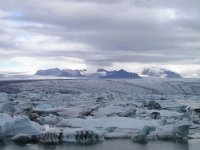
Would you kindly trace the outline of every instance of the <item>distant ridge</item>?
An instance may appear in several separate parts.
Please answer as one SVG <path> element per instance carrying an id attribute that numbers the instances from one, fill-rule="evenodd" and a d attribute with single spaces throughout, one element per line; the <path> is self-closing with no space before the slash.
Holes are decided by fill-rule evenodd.
<path id="1" fill-rule="evenodd" d="M 145 77 L 150 77 L 165 78 L 182 78 L 180 74 L 177 73 L 170 70 L 165 69 L 163 68 L 159 68 L 153 67 L 151 68 L 146 68 L 142 71 L 142 75 L 147 76 Z"/>
<path id="2" fill-rule="evenodd" d="M 46 76 L 66 77 L 83 77 L 90 78 L 109 79 L 135 79 L 145 77 L 165 78 L 182 78 L 180 74 L 177 73 L 167 69 L 161 68 L 151 67 L 153 68 L 146 68 L 142 71 L 141 76 L 136 73 L 125 71 L 127 70 L 122 69 L 118 70 L 114 70 L 110 71 L 103 69 L 97 69 L 97 71 L 93 73 L 87 73 L 87 70 L 85 69 L 81 70 L 63 69 L 64 70 L 57 68 L 52 68 L 44 70 L 38 70 L 35 74 L 35 75 Z"/>
<path id="3" fill-rule="evenodd" d="M 62 70 L 58 68 L 53 68 L 44 70 L 39 70 L 34 74 L 36 75 L 45 76 L 49 76 L 66 77 L 84 77 L 93 78 L 110 79 L 129 79 L 142 78 L 136 73 L 128 72 L 122 69 L 117 71 L 116 70 L 112 71 L 108 71 L 104 69 L 98 69 L 96 73 L 85 74 L 85 71 L 87 70 L 76 70 L 66 69 Z"/>
<path id="4" fill-rule="evenodd" d="M 67 69 L 61 70 L 58 68 L 52 68 L 50 69 L 42 70 L 38 70 L 35 74 L 35 75 L 46 76 L 52 76 L 67 77 L 82 77 L 82 76 L 79 70 L 75 70 Z"/>
<path id="5" fill-rule="evenodd" d="M 101 78 L 107 78 L 107 79 L 111 78 L 115 79 L 124 78 L 129 78 L 127 79 L 133 78 L 131 79 L 138 78 L 142 78 L 136 73 L 128 72 L 122 69 L 117 71 L 116 70 L 112 71 L 108 71 L 104 69 L 98 69 L 97 72 L 103 72 L 106 74 L 98 76 Z"/>

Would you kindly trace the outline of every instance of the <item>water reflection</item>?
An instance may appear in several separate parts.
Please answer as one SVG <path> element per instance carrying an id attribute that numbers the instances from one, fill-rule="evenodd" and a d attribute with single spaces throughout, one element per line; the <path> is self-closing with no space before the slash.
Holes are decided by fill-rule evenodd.
<path id="1" fill-rule="evenodd" d="M 200 142 L 200 140 L 187 142 L 164 142 L 158 141 L 154 142 L 150 142 L 147 144 L 142 145 L 142 144 L 133 143 L 129 140 L 111 140 L 109 141 L 105 141 L 96 145 L 84 145 L 86 146 L 80 145 L 64 144 L 55 146 L 51 145 L 32 144 L 22 145 L 17 145 L 11 142 L 9 144 L 4 142 L 1 142 L 0 145 L 0 150 L 66 150 L 67 147 L 67 150 L 199 150 Z"/>

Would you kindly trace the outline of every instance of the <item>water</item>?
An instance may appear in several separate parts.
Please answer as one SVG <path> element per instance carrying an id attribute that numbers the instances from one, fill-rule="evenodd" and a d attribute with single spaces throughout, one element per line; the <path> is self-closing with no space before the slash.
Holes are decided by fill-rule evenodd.
<path id="1" fill-rule="evenodd" d="M 67 150 L 65 149 L 70 150 L 199 150 L 200 144 L 200 140 L 191 140 L 188 142 L 179 142 L 181 143 L 175 142 L 162 142 L 160 141 L 150 142 L 147 144 L 141 144 L 133 143 L 129 140 L 108 140 L 110 141 L 105 141 L 102 143 L 101 143 L 94 145 L 84 145 L 86 146 L 81 145 L 63 144 L 55 146 L 47 145 L 36 144 L 18 145 L 15 144 L 10 142 L 6 144 L 2 142 L 0 144 L 0 150 Z"/>

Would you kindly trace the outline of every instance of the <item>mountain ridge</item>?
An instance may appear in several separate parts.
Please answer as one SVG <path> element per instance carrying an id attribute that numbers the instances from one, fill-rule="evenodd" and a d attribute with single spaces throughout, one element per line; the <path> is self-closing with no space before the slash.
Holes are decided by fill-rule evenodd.
<path id="1" fill-rule="evenodd" d="M 85 74 L 82 73 L 87 70 L 78 70 L 66 69 L 62 70 L 58 68 L 49 68 L 51 69 L 42 70 L 38 70 L 35 74 L 35 75 L 46 76 L 50 76 L 67 77 L 87 77 L 92 78 L 109 79 L 130 79 L 141 78 L 137 73 L 129 72 L 123 69 L 118 70 L 108 71 L 104 69 L 97 69 L 97 72 L 93 73 Z"/>
<path id="2" fill-rule="evenodd" d="M 167 69 L 161 68 L 151 67 L 153 68 L 146 68 L 142 71 L 141 76 L 136 73 L 132 72 L 129 72 L 123 69 L 117 70 L 113 70 L 109 71 L 101 68 L 96 70 L 96 72 L 91 73 L 87 73 L 87 69 L 79 70 L 65 69 L 53 68 L 41 70 L 39 70 L 34 74 L 36 75 L 43 76 L 47 76 L 66 77 L 82 77 L 91 78 L 110 79 L 134 79 L 146 77 L 166 78 L 181 78 L 183 77 L 179 74 L 173 71 Z"/>
<path id="3" fill-rule="evenodd" d="M 146 68 L 142 71 L 142 75 L 149 77 L 164 78 L 181 78 L 183 77 L 179 74 L 173 71 L 167 69 L 161 68 L 151 67 L 153 68 Z"/>

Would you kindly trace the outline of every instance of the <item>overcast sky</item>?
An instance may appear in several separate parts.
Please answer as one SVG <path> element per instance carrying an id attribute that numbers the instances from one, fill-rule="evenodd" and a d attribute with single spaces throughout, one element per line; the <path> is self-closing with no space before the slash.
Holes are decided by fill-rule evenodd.
<path id="1" fill-rule="evenodd" d="M 200 0 L 0 0 L 0 71 L 20 71 L 33 73 L 38 69 L 42 69 L 55 67 L 77 69 L 85 69 L 94 70 L 95 68 L 118 69 L 123 68 L 133 72 L 145 67 L 155 66 L 168 68 L 186 75 L 192 75 L 200 70 L 200 13 L 199 8 L 200 4 Z"/>

